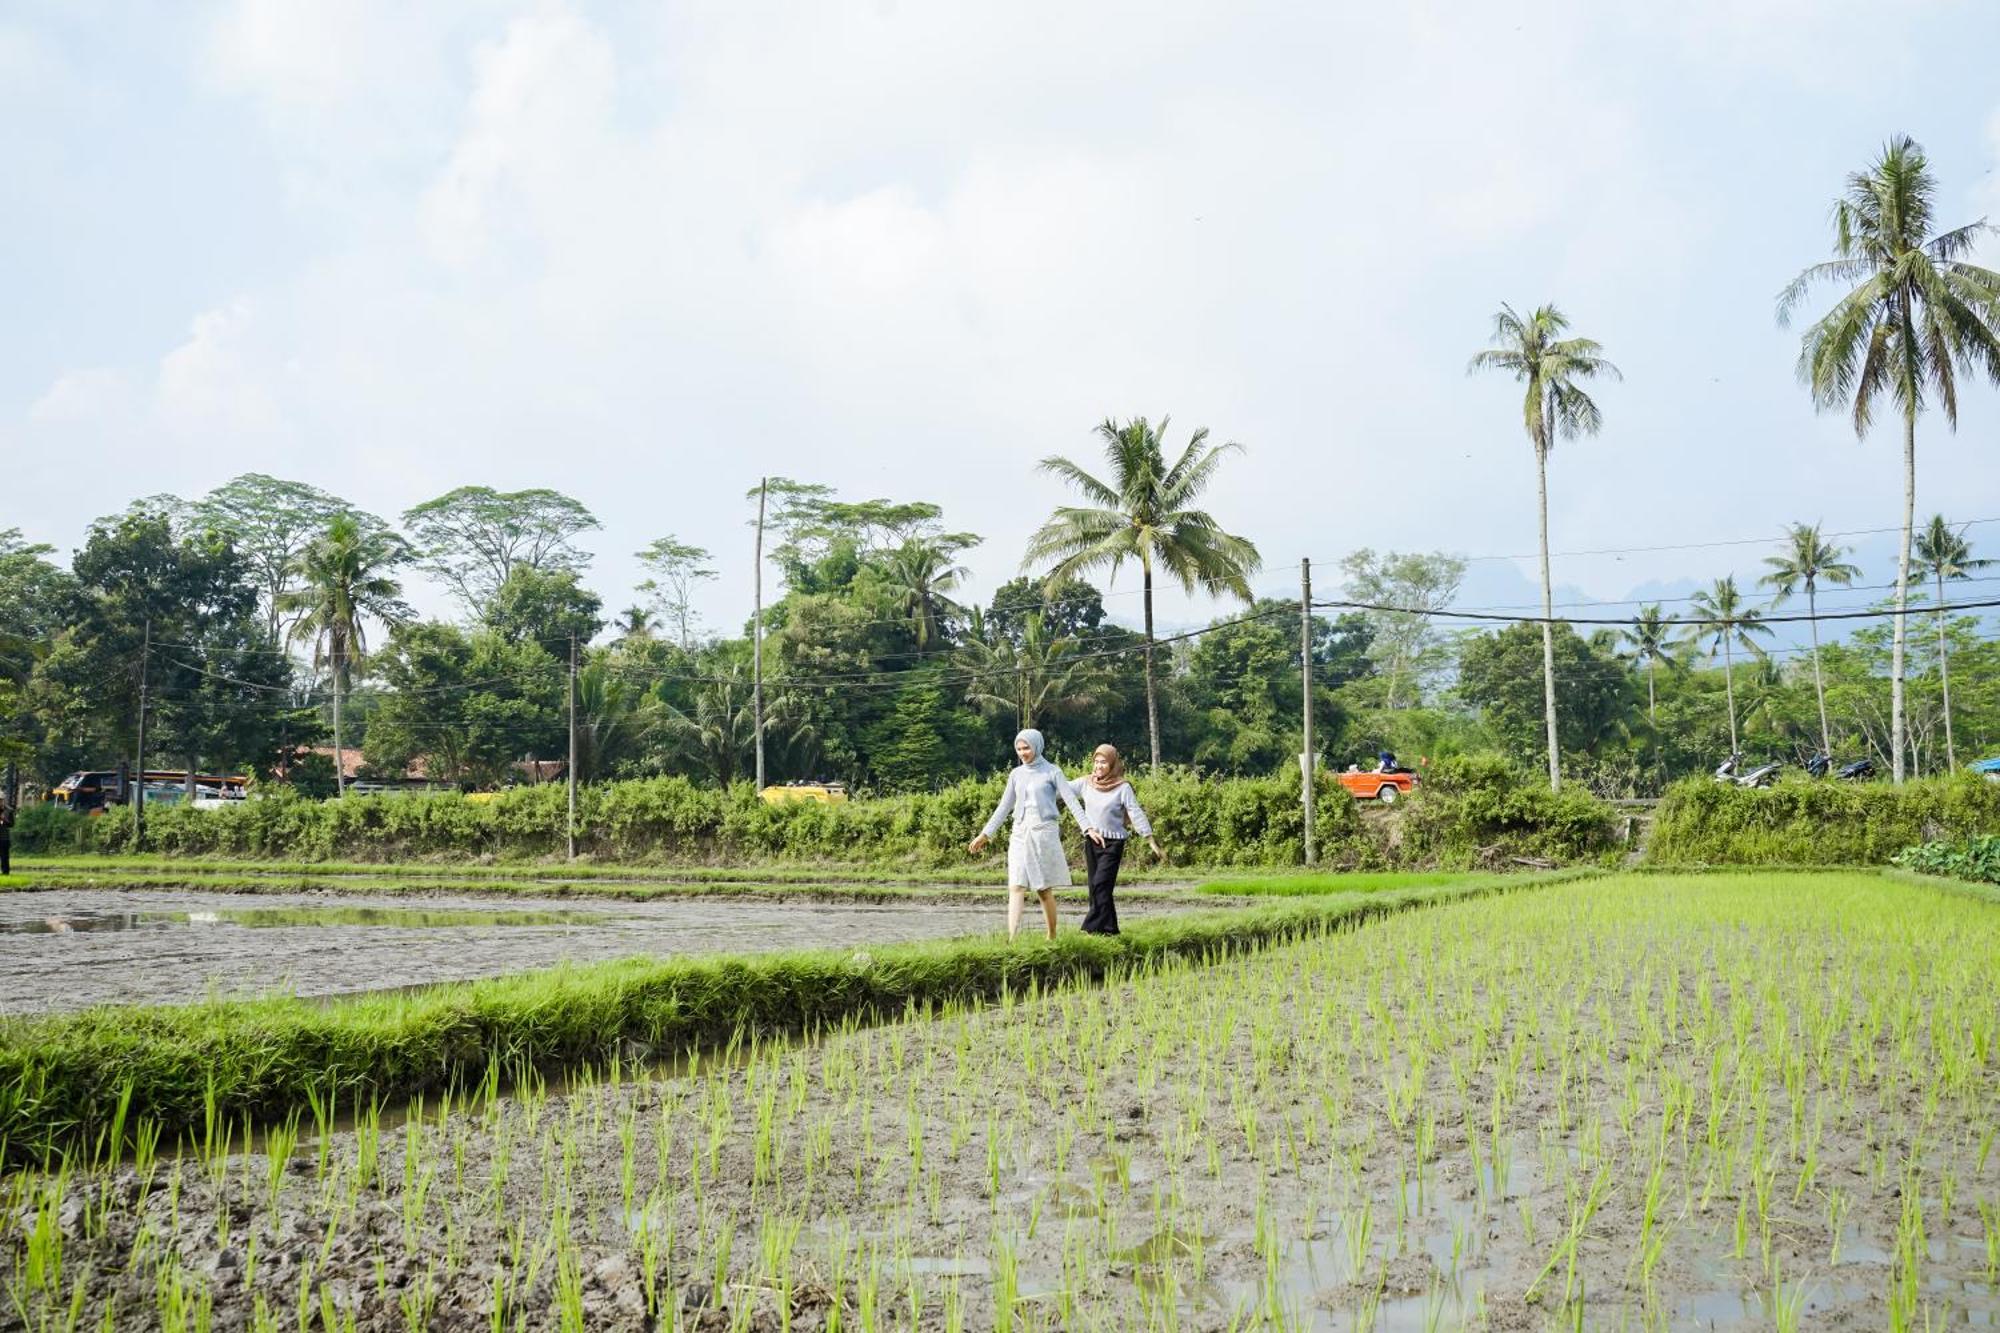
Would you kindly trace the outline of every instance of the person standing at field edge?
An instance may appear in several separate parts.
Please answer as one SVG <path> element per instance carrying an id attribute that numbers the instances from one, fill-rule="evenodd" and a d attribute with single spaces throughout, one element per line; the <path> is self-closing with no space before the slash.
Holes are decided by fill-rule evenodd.
<path id="1" fill-rule="evenodd" d="M 974 855 L 984 849 L 1011 814 L 1013 820 L 1008 851 L 1009 940 L 1016 938 L 1024 909 L 1026 892 L 1030 887 L 1039 894 L 1049 939 L 1055 939 L 1057 922 L 1054 888 L 1071 885 L 1069 865 L 1061 842 L 1059 801 L 1067 805 L 1090 841 L 1102 843 L 1088 823 L 1084 809 L 1062 771 L 1043 756 L 1045 740 L 1039 730 L 1025 729 L 1016 736 L 1014 747 L 1020 764 L 1009 775 L 1002 797 L 981 833 L 969 842 L 968 849 Z"/>
<path id="2" fill-rule="evenodd" d="M 1121 756 L 1113 744 L 1099 745 L 1093 753 L 1091 773 L 1070 784 L 1080 798 L 1088 818 L 1087 829 L 1097 835 L 1084 846 L 1090 907 L 1081 927 L 1088 934 L 1119 935 L 1114 893 L 1129 832 L 1145 837 L 1156 857 L 1165 857 L 1124 770 Z"/>
<path id="3" fill-rule="evenodd" d="M 0 876 L 11 875 L 11 831 L 14 815 L 12 806 L 4 800 L 0 800 Z"/>

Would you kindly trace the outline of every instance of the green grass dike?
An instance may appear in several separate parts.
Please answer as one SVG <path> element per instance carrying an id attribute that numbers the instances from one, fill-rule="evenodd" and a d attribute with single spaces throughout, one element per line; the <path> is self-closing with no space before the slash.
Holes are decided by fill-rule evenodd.
<path id="1" fill-rule="evenodd" d="M 190 1131 L 278 1119 L 309 1105 L 385 1103 L 445 1089 L 468 1089 L 504 1071 L 549 1071 L 601 1064 L 616 1057 L 665 1058 L 720 1045 L 745 1033 L 798 1034 L 1077 981 L 1122 975 L 1172 959 L 1205 960 L 1334 931 L 1385 913 L 1597 872 L 1585 870 L 1552 876 L 1482 877 L 1425 885 L 1388 886 L 1361 876 L 1349 889 L 1258 907 L 1184 913 L 1141 920 L 1113 939 L 1066 931 L 1051 942 L 995 938 L 890 945 L 868 951 L 819 951 L 668 961 L 641 958 L 324 1003 L 287 998 L 148 1008 L 120 1007 L 0 1020 L 0 1159 L 27 1163 L 78 1150 L 97 1158 L 122 1151 L 140 1131 L 173 1139 Z"/>

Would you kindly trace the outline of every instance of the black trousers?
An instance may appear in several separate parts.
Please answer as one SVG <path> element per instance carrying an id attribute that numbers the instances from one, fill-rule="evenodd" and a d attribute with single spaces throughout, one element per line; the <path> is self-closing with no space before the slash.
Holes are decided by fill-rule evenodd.
<path id="1" fill-rule="evenodd" d="M 1125 846 L 1125 839 L 1107 839 L 1101 849 L 1087 837 L 1083 842 L 1090 905 L 1080 928 L 1087 933 L 1114 935 L 1120 934 L 1113 896 Z"/>
<path id="2" fill-rule="evenodd" d="M 6 875 L 11 874 L 11 857 L 10 836 L 0 835 L 0 875 Z"/>

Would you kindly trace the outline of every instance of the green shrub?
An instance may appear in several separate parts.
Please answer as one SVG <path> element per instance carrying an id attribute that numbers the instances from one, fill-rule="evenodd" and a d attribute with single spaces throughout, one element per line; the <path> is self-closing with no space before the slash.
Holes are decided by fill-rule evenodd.
<path id="1" fill-rule="evenodd" d="M 16 813 L 12 834 L 12 846 L 18 853 L 73 854 L 93 849 L 89 818 L 53 802 L 33 802 L 22 806 Z"/>
<path id="2" fill-rule="evenodd" d="M 1961 841 L 1939 841 L 1908 848 L 1893 857 L 1893 863 L 1907 869 L 1982 883 L 2000 884 L 2000 835 L 1969 837 Z"/>
<path id="3" fill-rule="evenodd" d="M 1765 789 L 1746 789 L 1694 778 L 1671 786 L 1658 808 L 1648 859 L 1662 865 L 1725 864 L 1884 865 L 1905 849 L 1926 843 L 1967 838 L 2000 831 L 2000 786 L 1969 774 L 1910 782 L 1902 785 L 1793 780 Z"/>
<path id="4" fill-rule="evenodd" d="M 1577 784 L 1554 793 L 1539 776 L 1524 773 L 1499 756 L 1481 755 L 1444 758 L 1429 766 L 1407 806 L 1394 859 L 1398 864 L 1460 868 L 1501 866 L 1516 856 L 1567 862 L 1602 858 L 1617 850 L 1615 817 L 1611 808 Z"/>

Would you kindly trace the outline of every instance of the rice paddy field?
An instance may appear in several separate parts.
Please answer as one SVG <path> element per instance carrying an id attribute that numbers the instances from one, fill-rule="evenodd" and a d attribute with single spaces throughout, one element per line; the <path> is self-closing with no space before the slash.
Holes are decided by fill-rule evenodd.
<path id="1" fill-rule="evenodd" d="M 995 1002 L 915 1006 L 899 1021 L 788 1038 L 743 1029 L 716 1049 L 672 1064 L 611 1065 L 558 1086 L 523 1070 L 446 1098 L 388 1106 L 314 1097 L 278 1126 L 249 1130 L 216 1113 L 177 1143 L 121 1111 L 86 1150 L 11 1173 L 0 1187 L 0 1324 L 35 1329 L 512 1329 L 1941 1329 L 2000 1320 L 1999 917 L 1988 902 L 1916 880 L 1863 873 L 1742 873 L 1499 885 L 1204 964 L 1160 954 L 1098 982 L 1004 992 Z"/>

